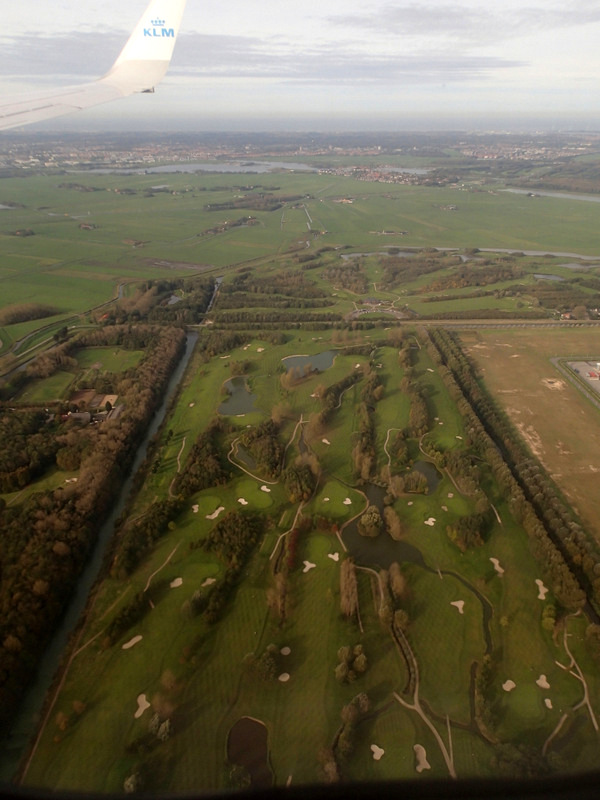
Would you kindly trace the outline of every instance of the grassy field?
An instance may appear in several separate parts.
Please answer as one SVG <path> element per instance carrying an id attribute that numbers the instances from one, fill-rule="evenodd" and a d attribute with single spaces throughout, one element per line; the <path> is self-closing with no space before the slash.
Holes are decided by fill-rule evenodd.
<path id="1" fill-rule="evenodd" d="M 4 212 L 5 232 L 0 235 L 0 283 L 4 305 L 43 301 L 59 310 L 43 324 L 62 321 L 114 299 L 121 284 L 212 267 L 216 270 L 281 253 L 298 246 L 347 245 L 370 252 L 383 247 L 503 247 L 515 250 L 566 251 L 597 255 L 594 234 L 598 221 L 597 203 L 576 203 L 554 198 L 529 198 L 504 192 L 398 185 L 386 186 L 330 175 L 292 173 L 265 177 L 251 189 L 240 189 L 239 175 L 168 175 L 168 191 L 152 191 L 156 176 L 80 175 L 71 184 L 58 176 L 32 176 L 27 179 L 2 179 L 4 196 L 23 206 Z M 265 186 L 276 195 L 302 197 L 301 207 L 291 202 L 273 212 L 240 208 L 213 210 L 216 205 L 236 201 L 243 192 L 252 199 Z M 4 327 L 3 348 L 39 327 L 39 320 Z M 257 225 L 230 228 L 220 233 L 206 233 L 221 223 L 250 213 L 257 219 Z M 417 296 L 411 300 L 422 314 L 434 312 L 430 304 L 421 304 Z M 490 307 L 513 308 L 514 300 L 491 301 Z M 34 236 L 18 237 L 9 233 L 19 229 L 32 229 Z M 395 235 L 379 236 L 381 230 L 396 231 Z M 435 311 L 447 310 L 444 304 L 435 303 Z M 465 309 L 472 307 L 472 301 L 461 300 Z M 352 199 L 352 203 L 340 204 L 341 198 Z"/>
<path id="2" fill-rule="evenodd" d="M 494 653 L 493 708 L 499 733 L 506 741 L 527 741 L 541 749 L 567 707 L 576 705 L 582 693 L 578 681 L 554 662 L 567 660 L 560 640 L 540 625 L 545 604 L 537 599 L 539 570 L 529 553 L 527 541 L 487 478 L 501 521 L 493 524 L 485 545 L 462 555 L 445 534 L 445 525 L 473 510 L 473 499 L 460 493 L 446 474 L 430 494 L 400 496 L 393 505 L 405 528 L 405 541 L 420 550 L 425 566 L 403 563 L 408 592 L 403 604 L 410 618 L 409 642 L 420 671 L 420 696 L 430 723 L 396 701 L 392 692 L 403 692 L 408 674 L 403 657 L 379 621 L 377 571 L 358 572 L 360 623 L 341 617 L 339 564 L 346 554 L 336 535 L 313 528 L 301 535 L 297 567 L 289 576 L 287 620 L 282 623 L 269 607 L 273 583 L 272 556 L 278 537 L 290 527 L 298 507 L 289 504 L 280 484 L 261 489 L 264 482 L 235 468 L 228 485 L 204 490 L 190 498 L 171 533 L 161 539 L 127 582 L 107 579 L 100 585 L 57 701 L 27 775 L 26 784 L 65 789 L 117 791 L 142 757 L 146 760 L 161 791 L 180 792 L 228 786 L 225 744 L 230 727 L 244 715 L 262 720 L 269 732 L 270 763 L 277 785 L 320 781 L 319 754 L 333 745 L 343 706 L 361 690 L 368 693 L 375 713 L 356 730 L 355 754 L 341 765 L 347 778 L 399 778 L 415 776 L 415 744 L 424 748 L 432 777 L 445 777 L 449 771 L 429 724 L 447 742 L 446 715 L 450 720 L 455 769 L 460 776 L 493 774 L 492 747 L 476 734 L 471 713 L 471 666 L 489 652 Z M 248 358 L 254 366 L 249 374 L 258 409 L 235 423 L 242 427 L 266 416 L 274 404 L 284 404 L 289 418 L 283 427 L 290 442 L 296 421 L 315 412 L 315 387 L 330 385 L 365 362 L 364 357 L 339 354 L 330 368 L 284 391 L 278 367 L 284 355 L 319 352 L 335 343 L 303 333 L 276 347 L 256 339 L 230 356 Z M 206 581 L 221 578 L 223 566 L 213 554 L 189 545 L 205 537 L 213 522 L 206 518 L 218 509 L 257 511 L 273 520 L 221 620 L 215 627 L 185 615 L 185 601 Z M 195 439 L 216 412 L 228 361 L 218 356 L 203 364 L 192 358 L 178 402 L 166 427 L 174 431 L 163 451 L 160 467 L 143 486 L 132 513 L 141 514 L 158 493 L 164 494 Z M 345 394 L 338 411 L 311 445 L 323 471 L 320 487 L 302 512 L 306 518 L 328 518 L 341 526 L 367 506 L 361 492 L 347 484 L 354 481 L 350 453 L 360 383 Z M 425 351 L 414 347 L 416 377 L 427 396 L 436 442 L 446 449 L 462 447 L 463 422 Z M 382 447 L 388 430 L 406 425 L 408 407 L 397 388 L 401 378 L 395 348 L 378 347 L 373 360 L 386 388 L 376 410 L 378 470 L 388 462 Z M 140 590 L 153 604 L 146 616 L 109 648 L 104 644 L 104 633 L 113 616 Z M 151 710 L 136 716 L 142 694 L 153 709 L 172 718 L 173 737 L 144 756 L 136 743 L 146 736 Z M 353 684 L 340 684 L 333 675 L 340 646 L 362 643 L 370 666 Z M 568 622 L 571 645 L 591 687 L 600 688 L 599 678 L 583 646 L 583 629 L 576 620 Z M 277 649 L 275 680 L 261 681 L 248 665 L 249 653 L 258 659 L 271 642 Z M 572 766 L 580 768 L 593 764 L 585 712 L 580 710 L 582 747 Z M 370 745 L 383 748 L 386 756 L 374 762 Z M 535 682 L 545 675 L 549 688 L 543 689 Z M 295 458 L 296 444 L 289 445 L 288 458 Z M 509 679 L 516 685 L 512 691 L 502 688 Z M 490 559 L 496 559 L 504 571 L 500 575 Z"/>
<path id="3" fill-rule="evenodd" d="M 403 526 L 401 544 L 380 532 L 388 561 L 399 560 L 407 588 L 398 604 L 408 615 L 407 645 L 418 668 L 421 711 L 407 686 L 411 663 L 380 619 L 380 559 L 364 560 L 356 574 L 360 616 L 348 620 L 340 611 L 340 565 L 347 556 L 342 528 L 365 509 L 367 500 L 351 455 L 361 434 L 358 407 L 369 370 L 381 377 L 384 395 L 372 406 L 377 479 L 388 479 L 388 445 L 396 432 L 409 426 L 411 397 L 400 389 L 404 373 L 386 330 L 288 329 L 283 321 L 281 344 L 272 344 L 266 331 L 236 348 L 207 360 L 198 348 L 190 360 L 175 403 L 157 439 L 152 466 L 128 511 L 133 519 L 170 494 L 197 438 L 220 412 L 233 362 L 245 362 L 247 389 L 257 397 L 247 414 L 223 416 L 232 428 L 218 438 L 230 480 L 186 497 L 183 511 L 126 580 L 107 577 L 98 584 L 24 783 L 53 790 L 121 792 L 124 779 L 143 761 L 156 791 L 178 793 L 229 788 L 226 740 L 231 727 L 244 715 L 261 720 L 268 729 L 270 762 L 277 786 L 323 780 L 322 756 L 335 743 L 343 708 L 360 691 L 369 694 L 372 712 L 355 728 L 353 756 L 340 761 L 343 776 L 353 780 L 416 777 L 416 748 L 423 748 L 429 767 L 422 777 L 443 778 L 450 774 L 439 739 L 450 748 L 458 777 L 497 775 L 492 737 L 483 735 L 473 717 L 473 671 L 487 654 L 493 660 L 486 700 L 497 739 L 541 752 L 546 744 L 562 770 L 586 770 L 598 765 L 593 715 L 600 692 L 600 673 L 586 647 L 584 617 L 562 619 L 553 632 L 542 625 L 542 615 L 555 598 L 539 599 L 540 569 L 489 470 L 470 450 L 466 423 L 415 331 L 411 336 L 412 376 L 426 400 L 430 426 L 423 440 L 408 439 L 411 460 L 424 460 L 419 445 L 432 441 L 441 451 L 467 451 L 480 466 L 482 487 L 496 509 L 482 546 L 461 552 L 448 537 L 446 527 L 477 509 L 477 496 L 462 492 L 445 469 L 429 492 L 388 497 Z M 341 176 L 297 173 L 262 176 L 220 175 L 167 175 L 168 191 L 156 191 L 157 176 L 79 175 L 2 179 L 5 200 L 23 204 L 4 213 L 0 247 L 0 290 L 4 307 L 35 301 L 56 307 L 54 316 L 2 327 L 2 353 L 20 353 L 49 339 L 65 321 L 89 324 L 87 312 L 151 279 L 211 272 L 229 283 L 242 265 L 268 281 L 302 269 L 298 254 L 312 255 L 327 244 L 316 269 L 300 273 L 335 304 L 321 310 L 346 315 L 360 309 L 366 296 L 425 315 L 446 311 L 516 311 L 530 307 L 535 271 L 570 278 L 561 258 L 517 257 L 522 276 L 494 284 L 489 295 L 474 297 L 479 287 L 428 289 L 431 279 L 451 276 L 456 267 L 443 267 L 383 291 L 386 247 L 503 248 L 597 254 L 598 205 L 455 186 L 446 188 L 368 183 Z M 600 536 L 594 513 L 599 444 L 597 411 L 551 366 L 550 357 L 599 356 L 594 330 L 477 330 L 462 335 L 485 381 L 588 526 Z M 217 625 L 188 613 L 193 593 L 224 577 L 224 562 L 198 545 L 211 531 L 217 510 L 257 514 L 266 522 L 263 537 L 244 569 Z M 319 478 L 313 495 L 302 507 L 289 501 L 283 484 L 232 458 L 239 435 L 273 415 L 279 419 L 286 466 L 295 462 L 305 445 Z M 136 368 L 142 352 L 89 347 L 76 355 L 80 375 L 65 371 L 27 385 L 19 400 L 43 404 L 66 398 L 73 380 Z M 306 520 L 287 587 L 287 616 L 276 615 L 274 566 L 277 543 L 302 519 Z M 294 382 L 286 381 L 284 357 L 335 351 L 332 366 Z M 339 647 L 362 644 L 369 667 L 350 684 L 335 678 Z M 148 600 L 145 616 L 109 646 L 106 629 L 138 592 Z M 344 264 L 338 247 L 359 256 L 368 291 L 358 294 L 327 270 Z M 316 426 L 323 390 L 350 375 L 364 376 L 344 392 L 326 423 Z M 55 488 L 78 475 L 51 468 L 38 483 L 5 499 L 11 504 L 38 488 Z M 274 643 L 276 676 L 264 681 L 250 666 Z M 172 721 L 172 736 L 161 744 L 147 735 L 152 713 Z M 569 662 L 568 646 L 587 683 L 592 707 L 579 706 L 584 691 Z M 255 207 L 264 192 L 288 197 L 274 212 Z M 251 216 L 257 224 L 228 227 L 222 224 Z M 415 547 L 419 559 L 399 555 L 402 545 Z M 34 236 L 11 236 L 19 227 L 34 230 Z M 253 202 L 228 208 L 245 193 Z M 380 761 L 373 759 L 373 744 L 385 751 Z"/>

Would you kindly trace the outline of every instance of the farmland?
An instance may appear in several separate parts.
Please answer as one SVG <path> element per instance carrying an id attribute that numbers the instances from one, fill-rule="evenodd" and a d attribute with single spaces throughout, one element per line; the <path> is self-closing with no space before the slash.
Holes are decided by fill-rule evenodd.
<path id="1" fill-rule="evenodd" d="M 597 336 L 591 331 L 572 330 L 528 331 L 513 330 L 504 332 L 481 331 L 465 339 L 469 351 L 479 364 L 487 384 L 527 442 L 534 455 L 540 460 L 595 536 L 600 538 L 595 499 L 597 473 L 600 469 L 599 450 L 598 411 L 554 365 L 552 359 L 568 360 L 572 358 L 595 356 L 598 346 Z"/>
<path id="2" fill-rule="evenodd" d="M 3 214 L 1 285 L 4 306 L 31 316 L 1 328 L 5 399 L 22 414 L 40 408 L 53 416 L 37 436 L 56 435 L 56 453 L 28 484 L 3 493 L 7 520 L 40 492 L 56 497 L 66 482 L 92 475 L 85 460 L 109 430 L 117 441 L 121 418 L 102 408 L 87 430 L 73 390 L 110 395 L 121 386 L 125 421 L 138 391 L 133 382 L 155 350 L 152 330 L 188 327 L 198 341 L 118 522 L 100 575 L 64 659 L 59 687 L 49 695 L 36 741 L 18 769 L 21 784 L 57 790 L 120 792 L 124 786 L 176 793 L 259 785 L 248 763 L 228 759 L 229 734 L 248 717 L 265 727 L 268 782 L 278 785 L 344 780 L 542 775 L 591 770 L 597 763 L 599 678 L 593 611 L 582 612 L 585 596 L 597 608 L 593 561 L 582 579 L 570 551 L 539 557 L 554 541 L 532 527 L 532 512 L 498 460 L 504 441 L 490 439 L 487 411 L 466 391 L 467 369 L 431 330 L 457 325 L 452 341 L 474 365 L 478 382 L 512 423 L 503 436 L 522 438 L 585 529 L 600 538 L 594 513 L 598 410 L 559 375 L 550 359 L 599 358 L 595 330 L 600 255 L 595 244 L 598 204 L 509 194 L 496 185 L 423 186 L 366 182 L 342 175 L 284 172 L 266 175 L 169 174 L 163 187 L 151 175 L 79 175 L 75 184 L 53 175 L 2 179 L 3 197 L 15 204 Z M 567 328 L 560 315 L 585 318 L 585 327 Z M 580 257 L 528 254 L 522 251 L 577 253 Z M 236 392 L 235 412 L 228 411 L 228 393 Z"/>

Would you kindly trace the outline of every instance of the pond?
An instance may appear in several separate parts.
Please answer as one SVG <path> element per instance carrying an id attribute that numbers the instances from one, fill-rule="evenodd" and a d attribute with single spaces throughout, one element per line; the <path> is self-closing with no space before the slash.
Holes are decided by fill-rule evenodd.
<path id="1" fill-rule="evenodd" d="M 248 717 L 242 717 L 230 729 L 227 742 L 227 758 L 230 763 L 244 767 L 250 775 L 252 789 L 266 789 L 272 786 L 272 775 L 268 758 L 268 732 L 266 726 L 258 720 Z"/>
<path id="2" fill-rule="evenodd" d="M 298 371 L 302 374 L 307 367 L 311 371 L 317 371 L 321 372 L 327 369 L 333 365 L 337 352 L 332 350 L 328 350 L 314 355 L 294 355 L 283 358 L 282 360 L 288 372 L 294 369 Z"/>
<path id="3" fill-rule="evenodd" d="M 443 477 L 436 467 L 432 462 L 424 461 L 416 461 L 413 466 L 413 470 L 419 472 L 426 477 L 428 484 L 428 493 L 432 494 L 436 489 Z"/>
<path id="4" fill-rule="evenodd" d="M 566 280 L 562 277 L 554 274 L 538 273 L 534 273 L 533 276 L 536 280 L 544 280 L 560 282 Z"/>
<path id="5" fill-rule="evenodd" d="M 396 541 L 385 531 L 373 538 L 362 536 L 358 530 L 358 517 L 343 528 L 342 535 L 343 540 L 350 553 L 359 565 L 379 567 L 387 570 L 393 562 L 410 562 L 426 568 L 423 557 L 419 549 L 404 541 Z M 385 488 L 372 484 L 367 487 L 365 492 L 370 505 L 375 505 L 383 515 L 384 503 L 384 497 L 387 491 Z"/>
<path id="6" fill-rule="evenodd" d="M 251 413 L 254 409 L 254 405 L 257 395 L 253 394 L 249 391 L 245 377 L 241 376 L 236 376 L 226 381 L 224 385 L 229 395 L 229 396 L 218 408 L 219 413 L 225 415 L 242 415 L 247 413 Z"/>

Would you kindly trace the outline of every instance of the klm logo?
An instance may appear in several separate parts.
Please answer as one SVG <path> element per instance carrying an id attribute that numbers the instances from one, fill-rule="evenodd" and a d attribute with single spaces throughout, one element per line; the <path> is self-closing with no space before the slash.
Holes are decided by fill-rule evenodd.
<path id="1" fill-rule="evenodd" d="M 162 19 L 154 19 L 150 21 L 152 27 L 144 27 L 144 37 L 163 38 L 175 38 L 175 33 L 173 28 L 168 28 L 164 27 L 166 21 Z"/>

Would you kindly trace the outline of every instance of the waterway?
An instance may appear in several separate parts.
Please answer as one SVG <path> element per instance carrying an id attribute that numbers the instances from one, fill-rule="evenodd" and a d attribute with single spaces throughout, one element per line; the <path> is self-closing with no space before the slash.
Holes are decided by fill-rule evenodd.
<path id="1" fill-rule="evenodd" d="M 290 162 L 264 161 L 247 161 L 225 162 L 214 163 L 203 162 L 189 163 L 181 163 L 144 168 L 100 169 L 85 170 L 91 174 L 117 174 L 126 175 L 198 173 L 198 172 L 262 174 L 281 170 L 312 172 L 318 171 L 313 167 L 305 164 Z M 80 170 L 73 170 L 69 172 L 80 172 Z"/>
<path id="2" fill-rule="evenodd" d="M 80 578 L 60 627 L 54 635 L 40 662 L 36 678 L 23 700 L 13 726 L 0 752 L 0 782 L 8 783 L 14 774 L 40 720 L 40 713 L 44 699 L 60 663 L 62 654 L 86 604 L 91 589 L 99 574 L 107 547 L 113 534 L 116 520 L 122 512 L 129 496 L 134 476 L 145 458 L 149 442 L 158 430 L 165 416 L 169 402 L 181 380 L 198 338 L 197 333 L 188 333 L 184 354 L 169 382 L 161 405 L 155 414 L 136 453 L 131 469 L 112 512 L 103 525 L 86 566 Z"/>
<path id="3" fill-rule="evenodd" d="M 575 200 L 599 203 L 600 201 L 600 195 L 585 194 L 577 193 L 570 193 L 555 191 L 540 191 L 533 189 L 506 188 L 502 191 L 518 194 L 527 195 L 534 199 L 537 197 L 548 197 L 560 199 Z"/>

